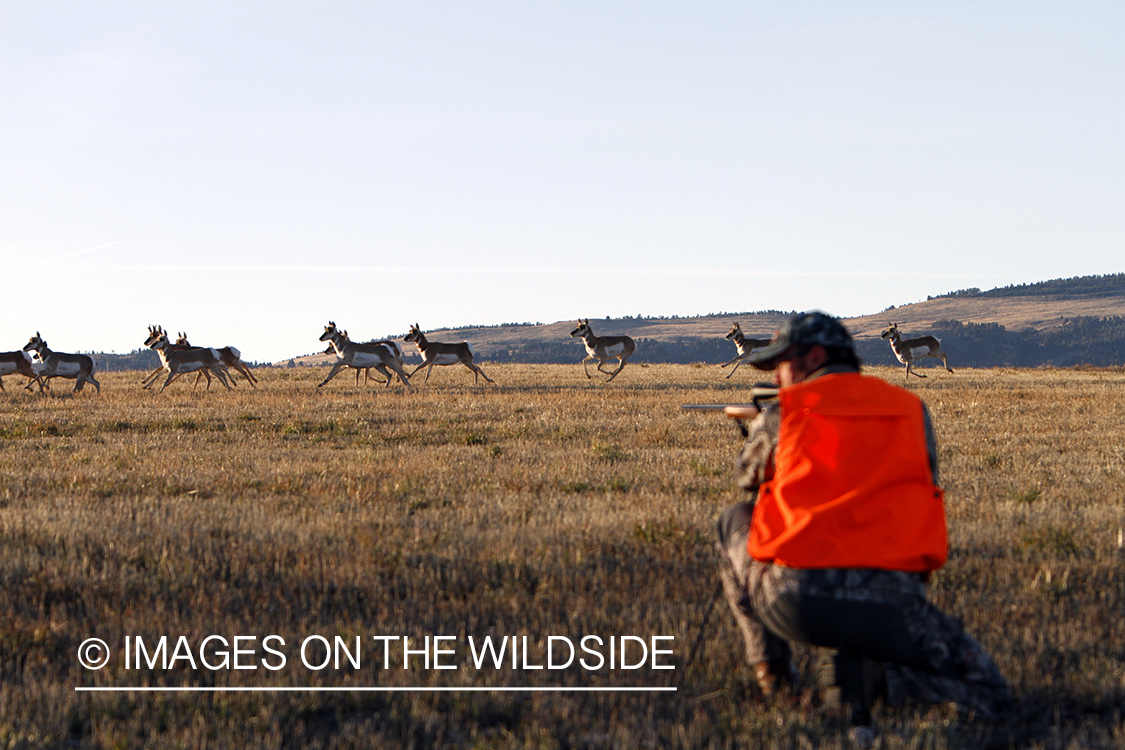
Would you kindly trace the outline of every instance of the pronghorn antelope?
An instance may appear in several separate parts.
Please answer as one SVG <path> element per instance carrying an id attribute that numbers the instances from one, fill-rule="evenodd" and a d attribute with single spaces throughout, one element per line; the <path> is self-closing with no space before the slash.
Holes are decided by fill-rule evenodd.
<path id="1" fill-rule="evenodd" d="M 618 368 L 612 372 L 606 382 L 611 382 L 624 367 L 627 360 L 635 351 L 635 342 L 629 336 L 605 336 L 599 337 L 594 334 L 587 320 L 580 319 L 577 324 L 577 328 L 571 333 L 571 337 L 582 337 L 588 355 L 582 361 L 587 378 L 591 378 L 587 366 L 588 361 L 596 359 L 600 362 L 596 369 L 604 374 L 603 365 L 609 360 L 619 359 Z"/>
<path id="2" fill-rule="evenodd" d="M 256 388 L 257 379 L 241 359 L 241 352 L 233 346 L 228 346 L 216 349 L 224 366 L 232 368 L 242 374 L 252 386 Z M 175 344 L 194 349 L 189 342 L 184 332 L 180 332 Z M 230 380 L 232 384 L 236 384 L 235 378 L 231 375 Z M 208 386 L 211 383 L 208 377 Z"/>
<path id="3" fill-rule="evenodd" d="M 89 355 L 54 352 L 50 350 L 45 340 L 44 341 L 38 331 L 23 348 L 23 352 L 36 351 L 40 360 L 43 364 L 43 369 L 38 373 L 41 385 L 48 382 L 52 377 L 60 377 L 76 380 L 74 392 L 81 391 L 86 382 L 92 382 L 100 395 L 100 384 L 93 376 L 94 362 Z"/>
<path id="4" fill-rule="evenodd" d="M 355 369 L 356 386 L 359 386 L 359 379 L 362 371 L 365 386 L 370 376 L 370 370 L 374 369 L 387 379 L 377 381 L 389 387 L 395 376 L 380 362 L 371 366 L 355 365 L 344 362 L 346 366 Z M 402 354 L 402 348 L 397 341 L 387 339 L 375 341 L 374 340 L 357 344 L 362 347 L 384 346 L 391 349 L 391 354 L 399 366 L 403 365 Z M 324 354 L 335 354 L 340 359 L 340 352 L 335 341 L 331 341 Z M 351 342 L 347 331 L 341 331 L 338 339 L 342 347 L 345 342 Z M 404 384 L 408 381 L 400 379 Z"/>
<path id="5" fill-rule="evenodd" d="M 906 366 L 906 377 L 912 374 L 924 378 L 926 375 L 912 371 L 912 363 L 918 359 L 927 356 L 941 360 L 949 373 L 955 372 L 948 366 L 946 353 L 942 350 L 940 341 L 935 337 L 930 335 L 903 340 L 897 328 L 897 323 L 889 323 L 887 329 L 882 332 L 881 338 L 889 340 L 897 359 Z"/>
<path id="6" fill-rule="evenodd" d="M 362 372 L 364 379 L 364 385 L 366 385 L 370 377 L 370 370 L 375 368 L 366 368 L 356 367 L 355 370 L 355 383 L 357 387 L 360 385 L 360 376 Z M 329 346 L 324 350 L 323 354 L 338 356 L 337 350 L 333 344 L 329 342 Z M 378 382 L 388 384 L 393 378 L 393 376 L 384 381 L 380 380 Z M 348 333 L 345 330 L 344 335 Z"/>
<path id="7" fill-rule="evenodd" d="M 461 363 L 474 372 L 474 383 L 479 382 L 478 375 L 484 378 L 488 383 L 494 383 L 474 361 L 474 353 L 471 346 L 468 342 L 453 343 L 441 343 L 428 341 L 418 325 L 414 324 L 403 340 L 415 343 L 424 361 L 411 373 L 411 377 L 423 368 L 428 368 L 424 382 L 428 381 L 433 365 L 452 365 Z"/>
<path id="8" fill-rule="evenodd" d="M 408 376 L 404 370 L 400 360 L 401 350 L 394 342 L 386 343 L 364 344 L 351 341 L 345 332 L 339 330 L 334 322 L 330 321 L 319 341 L 330 341 L 337 355 L 337 360 L 328 375 L 317 387 L 321 387 L 329 382 L 341 370 L 346 367 L 361 369 L 374 368 L 386 376 L 388 387 L 392 378 L 391 371 L 398 375 L 402 383 L 409 388 Z"/>
<path id="9" fill-rule="evenodd" d="M 167 334 L 161 326 L 149 326 L 149 335 L 143 344 L 156 351 L 154 345 L 162 336 L 167 338 Z M 151 387 L 159 375 L 168 371 L 161 356 L 161 365 L 142 380 L 142 388 L 147 389 Z M 201 348 L 177 343 L 168 343 L 164 348 L 165 353 L 176 351 L 184 351 Z M 212 381 L 209 367 L 197 370 L 197 378 L 192 390 L 197 386 L 200 374 L 206 378 L 208 391 Z M 176 378 L 191 371 L 185 370 L 176 375 Z"/>
<path id="10" fill-rule="evenodd" d="M 162 335 L 166 337 L 166 333 L 161 326 L 153 326 L 149 325 L 149 335 L 143 344 L 152 349 L 154 344 Z M 163 358 L 161 358 L 161 365 L 142 380 L 142 388 L 147 389 L 152 386 L 158 376 L 162 373 L 167 372 Z M 178 343 L 173 343 L 166 346 L 166 351 L 175 351 L 191 349 L 196 347 L 185 346 Z M 210 371 L 206 369 L 199 371 L 207 378 L 208 390 L 211 383 Z M 198 384 L 198 375 L 196 382 Z"/>
<path id="11" fill-rule="evenodd" d="M 770 343 L 770 339 L 749 339 L 745 337 L 741 330 L 738 322 L 735 322 L 730 331 L 724 338 L 734 341 L 737 349 L 737 356 L 720 366 L 723 368 L 735 363 L 734 369 L 725 377 L 729 379 L 737 370 L 740 365 L 742 360 L 755 349 L 766 346 Z"/>
<path id="12" fill-rule="evenodd" d="M 355 383 L 357 387 L 360 385 L 360 376 L 362 373 L 364 380 L 364 385 L 368 383 L 369 378 L 374 379 L 370 374 L 370 370 L 376 368 L 371 368 L 355 367 Z M 329 342 L 329 346 L 322 352 L 327 355 L 333 355 L 339 358 L 337 350 L 333 344 Z M 378 380 L 378 382 L 388 385 L 393 378 L 393 375 L 384 380 Z M 344 331 L 342 335 L 346 336 L 348 332 Z M 380 369 L 383 366 L 379 365 Z M 390 373 L 383 373 L 388 375 Z"/>
<path id="13" fill-rule="evenodd" d="M 17 373 L 29 378 L 25 388 L 30 390 L 32 385 L 38 381 L 41 393 L 44 388 L 44 382 L 35 371 L 31 358 L 26 351 L 20 350 L 0 353 L 0 391 L 4 390 L 2 376 Z"/>
<path id="14" fill-rule="evenodd" d="M 156 351 L 160 357 L 168 376 L 160 390 L 161 393 L 176 377 L 189 372 L 208 371 L 209 375 L 213 373 L 227 389 L 232 390 L 218 351 L 212 348 L 179 348 L 170 342 L 166 333 L 162 328 L 150 326 L 150 335 L 145 344 Z"/>

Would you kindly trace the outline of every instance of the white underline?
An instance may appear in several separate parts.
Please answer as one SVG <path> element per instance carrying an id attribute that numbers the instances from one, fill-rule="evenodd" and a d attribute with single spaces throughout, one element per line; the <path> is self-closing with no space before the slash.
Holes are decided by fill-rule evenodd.
<path id="1" fill-rule="evenodd" d="M 307 692 L 674 692 L 679 689 L 675 687 L 310 687 L 128 687 L 82 687 L 76 686 L 74 691 L 81 692 L 296 692 L 300 691 Z"/>

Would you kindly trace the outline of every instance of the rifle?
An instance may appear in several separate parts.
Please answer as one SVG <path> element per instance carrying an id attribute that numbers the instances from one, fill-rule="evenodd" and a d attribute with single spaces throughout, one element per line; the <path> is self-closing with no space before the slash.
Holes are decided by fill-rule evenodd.
<path id="1" fill-rule="evenodd" d="M 722 411 L 728 418 L 736 420 L 738 426 L 744 437 L 748 436 L 748 431 L 742 420 L 752 419 L 758 415 L 764 406 L 764 402 L 774 399 L 778 394 L 778 388 L 771 384 L 761 384 L 752 385 L 751 392 L 752 399 L 751 403 L 714 403 L 710 404 L 696 403 L 682 404 L 681 408 L 687 410 L 712 411 Z"/>

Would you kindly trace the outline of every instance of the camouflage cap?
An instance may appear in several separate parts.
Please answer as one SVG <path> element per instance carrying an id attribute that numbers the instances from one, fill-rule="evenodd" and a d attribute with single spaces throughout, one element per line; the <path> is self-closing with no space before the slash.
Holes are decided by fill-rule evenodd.
<path id="1" fill-rule="evenodd" d="M 852 338 L 841 322 L 836 318 L 821 312 L 798 313 L 785 321 L 780 330 L 774 334 L 769 345 L 754 351 L 747 357 L 747 362 L 761 370 L 773 370 L 778 362 L 792 347 L 808 348 L 818 345 L 828 348 L 853 348 Z"/>

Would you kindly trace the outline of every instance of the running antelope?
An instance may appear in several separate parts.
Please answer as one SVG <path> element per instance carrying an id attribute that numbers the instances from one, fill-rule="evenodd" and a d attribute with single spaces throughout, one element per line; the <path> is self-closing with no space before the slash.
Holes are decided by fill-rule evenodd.
<path id="1" fill-rule="evenodd" d="M 948 366 L 946 353 L 942 350 L 940 341 L 935 337 L 929 335 L 906 340 L 902 339 L 896 323 L 889 323 L 887 329 L 882 332 L 881 338 L 889 340 L 897 359 L 906 366 L 906 377 L 912 374 L 924 378 L 926 375 L 912 371 L 912 363 L 923 357 L 933 357 L 942 361 L 948 372 L 953 373 L 952 369 Z"/>
<path id="2" fill-rule="evenodd" d="M 355 383 L 357 387 L 360 385 L 360 376 L 362 372 L 364 379 L 364 385 L 366 385 L 369 378 L 375 379 L 370 374 L 370 370 L 375 368 L 369 368 L 355 367 Z M 334 355 L 338 357 L 338 352 L 333 344 L 329 343 L 328 347 L 322 352 L 327 355 Z M 386 381 L 379 380 L 378 382 L 388 385 L 394 376 L 389 376 Z M 346 337 L 347 333 L 345 330 L 344 334 Z"/>
<path id="3" fill-rule="evenodd" d="M 35 369 L 30 356 L 23 350 L 0 353 L 0 391 L 4 390 L 2 376 L 18 373 L 29 379 L 24 388 L 30 390 L 33 383 L 39 382 L 40 392 L 44 389 L 44 383 Z"/>
<path id="4" fill-rule="evenodd" d="M 150 335 L 145 344 L 157 352 L 160 357 L 168 376 L 161 388 L 160 393 L 177 377 L 186 373 L 204 371 L 214 374 L 227 389 L 232 390 L 218 351 L 212 348 L 179 348 L 169 341 L 167 334 L 161 327 L 150 327 Z"/>
<path id="5" fill-rule="evenodd" d="M 373 379 L 370 375 L 370 370 L 375 368 L 355 367 L 355 383 L 357 387 L 360 385 L 360 376 L 362 373 L 365 386 L 370 378 Z M 328 347 L 322 352 L 327 355 L 334 355 L 339 358 L 337 350 L 333 344 L 329 343 Z M 381 380 L 377 381 L 388 385 L 393 378 L 393 376 L 389 376 L 385 381 Z M 348 332 L 344 331 L 343 334 L 346 336 Z"/>
<path id="6" fill-rule="evenodd" d="M 154 349 L 153 345 L 161 336 L 168 337 L 166 333 L 161 326 L 149 326 L 149 337 L 145 340 L 144 345 Z M 151 387 L 159 375 L 167 371 L 162 356 L 160 365 L 142 381 L 142 388 L 147 389 Z M 164 348 L 165 352 L 182 351 L 200 348 L 182 344 L 178 343 L 170 343 Z M 197 371 L 197 378 L 193 387 L 193 391 L 198 383 L 200 374 L 206 378 L 208 391 L 212 382 L 210 371 L 207 367 Z M 181 375 L 186 374 L 189 370 L 184 370 L 176 375 L 177 379 Z"/>
<path id="7" fill-rule="evenodd" d="M 596 369 L 606 375 L 603 365 L 609 360 L 616 359 L 620 362 L 617 369 L 612 372 L 606 382 L 611 382 L 624 367 L 627 360 L 635 351 L 635 342 L 629 336 L 596 336 L 589 325 L 589 321 L 580 319 L 577 324 L 577 328 L 571 333 L 571 337 L 582 337 L 588 355 L 582 361 L 587 378 L 593 377 L 589 374 L 587 363 L 595 358 L 600 362 Z"/>
<path id="8" fill-rule="evenodd" d="M 352 364 L 345 362 L 345 366 L 355 368 L 356 386 L 359 386 L 360 373 L 363 373 L 365 386 L 368 381 L 372 368 L 381 374 L 387 379 L 378 381 L 389 388 L 394 376 L 381 361 L 373 365 Z M 389 348 L 391 354 L 400 367 L 403 365 L 401 345 L 395 340 L 382 340 L 365 342 L 357 345 L 363 347 L 381 346 Z M 324 354 L 335 354 L 339 361 L 341 354 L 336 342 L 331 340 Z M 347 331 L 340 331 L 338 339 L 341 347 L 346 343 L 352 343 Z M 408 382 L 400 377 L 402 383 Z"/>
<path id="9" fill-rule="evenodd" d="M 429 342 L 416 323 L 402 340 L 415 343 L 424 361 L 411 373 L 411 377 L 423 368 L 428 368 L 424 382 L 427 382 L 434 365 L 453 365 L 461 363 L 474 372 L 474 383 L 479 382 L 478 375 L 484 378 L 488 383 L 494 383 L 474 361 L 474 353 L 469 342 L 451 343 Z"/>
<path id="10" fill-rule="evenodd" d="M 321 387 L 327 383 L 346 367 L 360 369 L 373 368 L 386 375 L 388 387 L 392 378 L 391 371 L 398 375 L 402 383 L 409 389 L 408 377 L 400 361 L 401 351 L 395 342 L 367 344 L 356 343 L 349 339 L 346 332 L 338 330 L 334 322 L 330 321 L 319 341 L 330 341 L 337 355 L 337 360 L 328 375 L 317 387 Z"/>
<path id="11" fill-rule="evenodd" d="M 737 356 L 720 366 L 723 368 L 735 363 L 734 369 L 725 377 L 729 379 L 737 370 L 740 365 L 742 360 L 747 356 L 755 349 L 766 346 L 770 343 L 770 339 L 749 339 L 745 337 L 741 330 L 738 322 L 735 322 L 730 331 L 724 338 L 734 341 L 737 349 Z"/>
<path id="12" fill-rule="evenodd" d="M 163 335 L 167 335 L 161 326 L 153 326 L 149 325 L 149 337 L 145 340 L 144 345 L 153 349 L 153 344 Z M 156 369 L 142 380 L 142 388 L 146 389 L 150 388 L 160 374 L 167 371 L 161 358 L 161 364 Z M 166 346 L 166 351 L 177 351 L 195 348 L 177 343 L 173 343 Z M 210 371 L 206 368 L 198 372 L 206 377 L 208 391 L 211 383 Z M 198 382 L 198 377 L 197 375 L 196 385 Z"/>
<path id="13" fill-rule="evenodd" d="M 60 377 L 76 380 L 75 392 L 81 391 L 86 382 L 92 383 L 100 395 L 100 383 L 93 377 L 94 363 L 89 355 L 55 352 L 50 350 L 46 341 L 37 332 L 23 348 L 24 352 L 35 350 L 44 367 L 39 373 L 41 386 L 54 377 Z"/>
<path id="14" fill-rule="evenodd" d="M 241 352 L 233 346 L 228 346 L 216 349 L 224 366 L 232 368 L 242 374 L 251 385 L 256 388 L 257 379 L 241 359 Z M 180 332 L 175 345 L 193 348 L 189 342 L 184 332 Z M 237 383 L 232 375 L 230 378 L 232 385 Z M 200 374 L 206 374 L 205 370 Z M 210 382 L 208 378 L 208 387 Z"/>

